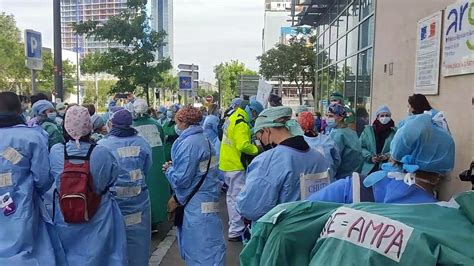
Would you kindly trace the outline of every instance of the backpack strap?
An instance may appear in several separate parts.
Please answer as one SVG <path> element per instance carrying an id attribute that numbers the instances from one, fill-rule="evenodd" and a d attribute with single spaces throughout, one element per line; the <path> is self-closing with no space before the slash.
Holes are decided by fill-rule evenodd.
<path id="1" fill-rule="evenodd" d="M 90 161 L 91 154 L 96 145 L 97 144 L 91 144 L 89 149 L 85 157 L 83 156 L 70 156 L 67 154 L 67 150 L 66 145 L 65 143 L 64 148 L 65 161 L 72 160 L 79 160 Z"/>
<path id="2" fill-rule="evenodd" d="M 199 190 L 200 188 L 203 184 L 208 174 L 210 167 L 212 159 L 212 150 L 210 141 L 208 141 L 209 147 L 210 157 L 208 163 L 206 172 L 201 178 L 199 182 L 194 189 L 182 206 L 185 207 Z M 179 202 L 178 200 L 177 202 Z"/>
<path id="3" fill-rule="evenodd" d="M 373 192 L 372 187 L 368 188 L 364 186 L 363 181 L 365 177 L 361 178 L 359 174 L 355 172 L 354 172 L 352 176 L 352 191 L 353 195 L 352 199 L 352 203 L 369 202 L 375 202 L 375 200 Z"/>

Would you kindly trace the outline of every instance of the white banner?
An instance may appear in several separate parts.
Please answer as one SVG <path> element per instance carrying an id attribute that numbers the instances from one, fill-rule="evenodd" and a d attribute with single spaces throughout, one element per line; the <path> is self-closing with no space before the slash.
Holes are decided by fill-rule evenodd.
<path id="1" fill-rule="evenodd" d="M 443 76 L 450 76 L 474 73 L 474 2 L 467 0 L 460 0 L 454 4 L 447 7 L 444 16 L 444 47 Z"/>
<path id="2" fill-rule="evenodd" d="M 268 99 L 272 91 L 273 87 L 272 85 L 268 83 L 261 79 L 260 79 L 258 84 L 257 99 L 265 108 L 268 102 Z"/>
<path id="3" fill-rule="evenodd" d="M 441 41 L 441 28 L 442 12 L 440 11 L 419 21 L 418 26 L 416 57 L 415 82 L 415 88 L 414 92 L 427 95 L 434 95 L 438 94 L 439 82 L 439 72 Z"/>

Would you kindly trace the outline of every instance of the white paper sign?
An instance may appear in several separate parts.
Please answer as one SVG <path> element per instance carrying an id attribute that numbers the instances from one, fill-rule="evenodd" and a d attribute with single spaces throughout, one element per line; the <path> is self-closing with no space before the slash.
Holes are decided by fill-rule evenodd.
<path id="1" fill-rule="evenodd" d="M 415 80 L 415 93 L 418 93 L 428 95 L 433 95 L 438 94 L 440 53 L 441 45 L 441 26 L 442 12 L 440 11 L 432 15 L 419 21 L 418 26 L 416 57 Z"/>
<path id="2" fill-rule="evenodd" d="M 130 225 L 140 224 L 142 221 L 142 212 L 137 212 L 137 213 L 126 215 L 124 217 L 126 226 L 132 226 Z"/>
<path id="3" fill-rule="evenodd" d="M 331 215 L 321 233 L 319 238 L 335 238 L 346 241 L 361 247 L 372 250 L 397 262 L 401 259 L 414 228 L 407 225 L 389 218 L 366 212 L 345 207 L 340 207 Z"/>
<path id="4" fill-rule="evenodd" d="M 467 0 L 459 0 L 454 4 L 447 7 L 444 14 L 444 45 L 443 76 L 450 76 L 474 73 L 474 2 Z"/>
<path id="5" fill-rule="evenodd" d="M 264 107 L 267 105 L 269 97 L 272 91 L 273 87 L 272 85 L 268 83 L 261 79 L 260 78 L 258 85 L 257 98 L 256 98 Z"/>
<path id="6" fill-rule="evenodd" d="M 118 148 L 117 151 L 117 152 L 120 158 L 136 157 L 139 156 L 140 152 L 140 146 L 131 146 L 127 147 Z"/>
<path id="7" fill-rule="evenodd" d="M 7 160 L 11 162 L 11 163 L 15 165 L 20 162 L 20 161 L 23 157 L 17 150 L 11 147 L 7 147 L 2 153 L 1 155 Z"/>
<path id="8" fill-rule="evenodd" d="M 144 138 L 149 144 L 152 148 L 162 146 L 162 143 L 159 130 L 158 129 L 155 125 L 140 125 L 142 126 L 133 127 L 138 131 L 138 135 Z"/>
<path id="9" fill-rule="evenodd" d="M 328 171 L 326 171 L 326 172 L 314 174 L 301 174 L 300 179 L 301 200 L 305 200 L 312 194 L 320 190 L 330 184 L 330 176 Z"/>

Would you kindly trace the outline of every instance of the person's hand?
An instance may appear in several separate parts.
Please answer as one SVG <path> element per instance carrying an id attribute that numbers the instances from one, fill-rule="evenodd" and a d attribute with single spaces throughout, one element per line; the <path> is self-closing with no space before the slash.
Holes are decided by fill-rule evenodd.
<path id="1" fill-rule="evenodd" d="M 389 157 L 388 159 L 388 156 L 384 155 L 380 155 L 379 158 L 379 162 L 383 162 L 388 161 Z"/>
<path id="2" fill-rule="evenodd" d="M 379 162 L 379 156 L 378 155 L 374 155 L 373 157 L 372 155 L 371 161 L 375 164 Z"/>
<path id="3" fill-rule="evenodd" d="M 170 162 L 165 162 L 167 163 L 163 164 L 162 168 L 163 172 L 166 172 L 171 165 L 172 167 L 172 161 L 168 161 Z"/>

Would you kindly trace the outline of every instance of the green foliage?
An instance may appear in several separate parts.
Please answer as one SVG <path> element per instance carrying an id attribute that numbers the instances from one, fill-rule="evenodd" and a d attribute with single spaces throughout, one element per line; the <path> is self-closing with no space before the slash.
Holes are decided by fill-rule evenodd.
<path id="1" fill-rule="evenodd" d="M 243 63 L 236 60 L 233 60 L 229 62 L 222 63 L 214 67 L 214 72 L 218 81 L 220 80 L 221 92 L 222 101 L 222 105 L 225 106 L 229 105 L 233 98 L 238 97 L 238 84 L 240 75 L 256 75 L 258 74 L 254 71 L 247 69 Z"/>
<path id="2" fill-rule="evenodd" d="M 84 81 L 85 93 L 83 101 L 84 104 L 95 104 L 98 99 L 98 108 L 99 112 L 104 112 L 107 104 L 109 92 L 111 88 L 115 85 L 116 81 L 114 80 L 98 80 L 98 98 L 96 95 L 95 81 L 86 80 L 88 81 Z"/>
<path id="3" fill-rule="evenodd" d="M 275 45 L 277 46 L 269 50 L 261 56 L 257 57 L 260 62 L 260 68 L 259 73 L 268 80 L 275 77 L 296 84 L 297 86 L 300 97 L 300 104 L 302 104 L 302 91 L 304 90 L 306 83 L 313 80 L 315 68 L 315 63 L 316 54 L 311 43 L 315 41 L 310 30 L 299 28 L 297 32 L 290 40 L 288 45 L 282 44 Z"/>
<path id="4" fill-rule="evenodd" d="M 139 94 L 137 90 L 138 87 L 142 88 L 149 100 L 148 89 L 149 87 L 161 81 L 161 73 L 168 71 L 171 67 L 170 59 L 166 59 L 159 62 L 155 62 L 155 57 L 156 51 L 164 45 L 165 33 L 152 30 L 148 23 L 149 19 L 146 13 L 146 1 L 138 0 L 128 0 L 128 9 L 115 16 L 111 17 L 108 21 L 101 23 L 93 21 L 82 22 L 73 26 L 78 34 L 84 34 L 97 40 L 108 42 L 112 48 L 103 53 L 91 56 L 93 63 L 88 62 L 84 65 L 87 72 L 105 72 L 118 78 L 118 80 L 111 90 L 112 93 L 123 92 L 130 92 Z"/>
<path id="5" fill-rule="evenodd" d="M 21 35 L 20 31 L 17 27 L 13 16 L 0 13 L 0 89 L 15 90 L 18 86 L 21 94 L 29 95 L 31 91 L 31 77 L 30 70 L 26 68 L 25 63 L 24 48 L 24 44 L 21 40 Z M 54 90 L 54 63 L 52 53 L 44 48 L 42 55 L 43 57 L 43 69 L 36 74 L 38 91 L 51 95 Z M 74 66 L 68 61 L 63 61 L 63 73 L 64 87 L 67 92 L 72 92 L 75 84 L 74 78 L 75 70 Z"/>

